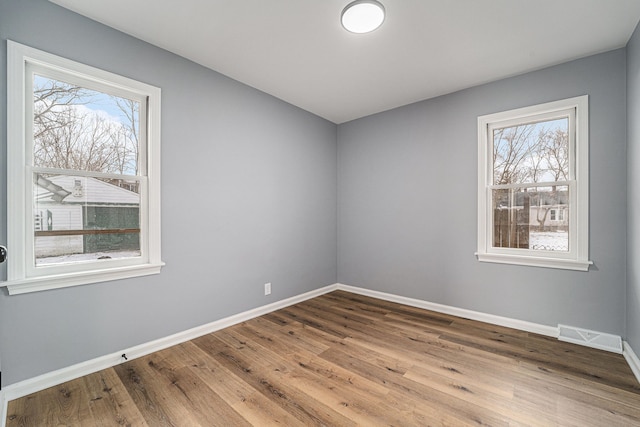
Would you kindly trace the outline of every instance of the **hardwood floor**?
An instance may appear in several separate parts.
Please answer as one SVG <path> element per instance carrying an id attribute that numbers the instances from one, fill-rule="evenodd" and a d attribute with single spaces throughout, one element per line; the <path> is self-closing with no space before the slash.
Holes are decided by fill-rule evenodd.
<path id="1" fill-rule="evenodd" d="M 7 426 L 119 426 L 257 426 L 280 425 L 373 426 L 378 425 L 411 426 L 441 425 L 454 426 L 640 426 L 640 386 L 622 356 L 562 342 L 547 337 L 454 317 L 344 292 L 336 291 L 103 371 L 9 402 Z"/>

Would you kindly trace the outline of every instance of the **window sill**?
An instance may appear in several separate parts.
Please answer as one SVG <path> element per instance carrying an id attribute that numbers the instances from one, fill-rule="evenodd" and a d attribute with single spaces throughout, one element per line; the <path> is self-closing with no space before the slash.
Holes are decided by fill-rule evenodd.
<path id="1" fill-rule="evenodd" d="M 525 256 L 498 254 L 480 253 L 475 253 L 480 262 L 489 262 L 505 264 L 529 266 L 537 267 L 563 269 L 581 271 L 588 271 L 593 262 L 588 260 L 576 260 Z"/>
<path id="2" fill-rule="evenodd" d="M 87 272 L 14 280 L 0 283 L 0 287 L 6 287 L 8 291 L 9 295 L 14 295 L 68 287 L 101 282 L 151 275 L 160 273 L 161 267 L 165 265 L 163 261 L 157 264 L 148 264 L 115 268 L 111 268 L 103 270 L 94 270 Z"/>

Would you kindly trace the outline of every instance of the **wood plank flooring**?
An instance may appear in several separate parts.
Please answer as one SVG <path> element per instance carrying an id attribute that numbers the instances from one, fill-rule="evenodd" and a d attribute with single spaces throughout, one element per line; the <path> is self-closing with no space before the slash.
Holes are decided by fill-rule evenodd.
<path id="1" fill-rule="evenodd" d="M 272 426 L 472 426 L 640 426 L 640 386 L 622 356 L 562 342 L 547 337 L 473 321 L 343 292 L 336 291 L 103 371 L 9 402 L 7 426 Z"/>

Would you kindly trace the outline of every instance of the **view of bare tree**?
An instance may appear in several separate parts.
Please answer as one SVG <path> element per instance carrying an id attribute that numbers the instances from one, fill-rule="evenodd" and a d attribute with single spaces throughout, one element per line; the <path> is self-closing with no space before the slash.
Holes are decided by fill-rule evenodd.
<path id="1" fill-rule="evenodd" d="M 534 127 L 530 125 L 519 126 L 506 128 L 496 130 L 494 134 L 494 185 L 518 183 L 526 182 L 532 171 L 531 166 L 527 164 L 534 152 L 533 147 L 533 141 L 531 137 Z"/>
<path id="2" fill-rule="evenodd" d="M 56 80 L 38 77 L 34 82 L 34 166 L 42 167 L 133 175 L 137 174 L 139 133 L 138 128 L 138 102 L 116 97 L 109 97 L 121 112 L 119 121 L 105 113 L 92 108 L 99 102 L 98 97 L 106 98 L 104 94 Z"/>
<path id="3" fill-rule="evenodd" d="M 566 127 L 546 126 L 542 123 L 533 123 L 494 130 L 493 139 L 493 157 L 494 185 L 513 184 L 541 183 L 567 180 L 569 175 L 568 142 L 568 134 Z"/>
<path id="4" fill-rule="evenodd" d="M 510 185 L 510 187 L 494 191 L 494 207 L 495 233 L 494 241 L 498 246 L 521 247 L 529 247 L 528 237 L 529 233 L 530 215 L 534 215 L 538 230 L 543 231 L 551 209 L 559 204 L 561 199 L 566 198 L 567 186 L 557 186 L 557 182 L 567 181 L 569 177 L 569 147 L 567 118 L 543 122 L 539 122 L 495 129 L 493 133 L 493 185 Z"/>
<path id="5" fill-rule="evenodd" d="M 70 257 L 77 261 L 135 257 L 140 256 L 140 181 L 138 177 L 140 152 L 140 101 L 125 98 L 108 93 L 110 89 L 94 90 L 91 84 L 77 85 L 36 74 L 33 79 L 33 129 L 32 161 L 35 168 L 33 221 L 36 266 L 69 262 Z"/>

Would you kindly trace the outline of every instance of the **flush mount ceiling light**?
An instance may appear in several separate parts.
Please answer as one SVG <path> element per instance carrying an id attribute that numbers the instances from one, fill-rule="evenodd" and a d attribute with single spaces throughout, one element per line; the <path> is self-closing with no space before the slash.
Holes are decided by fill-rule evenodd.
<path id="1" fill-rule="evenodd" d="M 379 27 L 383 22 L 385 18 L 385 10 L 382 4 L 375 0 L 356 0 L 347 5 L 342 11 L 341 20 L 343 27 L 348 31 L 359 34 L 371 32 Z"/>

